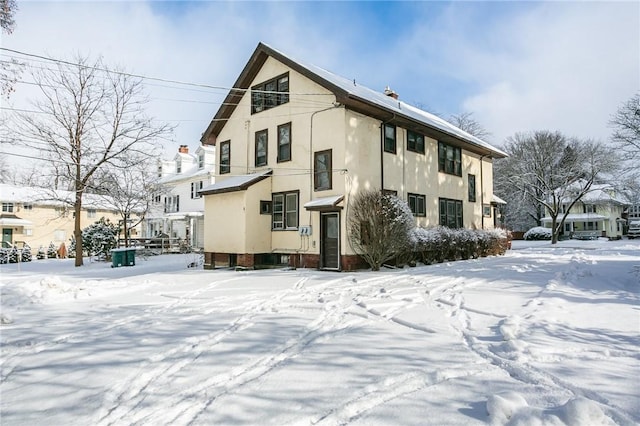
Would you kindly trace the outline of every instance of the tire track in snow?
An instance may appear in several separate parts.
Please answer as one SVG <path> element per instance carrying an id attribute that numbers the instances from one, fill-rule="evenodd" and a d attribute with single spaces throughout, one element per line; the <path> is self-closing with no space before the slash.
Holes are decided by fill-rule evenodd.
<path id="1" fill-rule="evenodd" d="M 135 374 L 113 387 L 108 393 L 106 404 L 110 408 L 103 409 L 99 415 L 98 425 L 107 425 L 114 424 L 133 413 L 146 398 L 145 390 L 154 385 L 160 386 L 171 382 L 171 378 L 197 360 L 205 351 L 210 349 L 234 333 L 248 328 L 252 326 L 251 320 L 260 312 L 280 302 L 291 289 L 281 292 L 271 299 L 258 303 L 246 302 L 251 305 L 248 313 L 237 318 L 222 330 L 197 338 L 188 338 L 183 343 L 155 356 L 151 360 L 143 362 Z M 176 353 L 190 352 L 188 357 L 183 356 L 176 362 L 164 362 Z M 294 284 L 293 289 L 302 289 L 309 277 L 303 277 Z M 208 315 L 206 311 L 200 315 Z"/>
<path id="2" fill-rule="evenodd" d="M 310 421 L 311 425 L 345 425 L 357 419 L 367 412 L 395 399 L 453 379 L 480 374 L 489 370 L 490 364 L 483 363 L 470 368 L 468 364 L 427 372 L 418 371 L 395 376 L 389 376 L 378 383 L 368 387 L 340 406 L 332 409 Z"/>
<path id="3" fill-rule="evenodd" d="M 305 331 L 298 336 L 290 339 L 278 349 L 233 369 L 228 373 L 216 375 L 201 383 L 168 398 L 162 406 L 170 407 L 168 411 L 175 414 L 168 422 L 174 424 L 191 424 L 219 398 L 263 377 L 288 361 L 300 355 L 317 340 L 329 336 L 336 336 L 367 319 L 360 317 L 345 320 L 350 308 L 354 305 L 354 294 L 357 296 L 379 282 L 393 282 L 389 277 L 376 277 L 359 281 L 348 276 L 311 286 L 307 286 L 299 281 L 293 288 L 281 292 L 277 300 L 280 301 L 298 291 L 299 296 L 317 292 L 321 289 L 326 298 L 336 299 L 325 303 L 321 314 L 307 326 Z M 167 417 L 139 406 L 132 409 L 127 417 L 132 418 L 134 423 L 153 424 L 160 422 L 167 422 Z M 261 310 L 265 306 L 258 306 L 253 308 Z"/>

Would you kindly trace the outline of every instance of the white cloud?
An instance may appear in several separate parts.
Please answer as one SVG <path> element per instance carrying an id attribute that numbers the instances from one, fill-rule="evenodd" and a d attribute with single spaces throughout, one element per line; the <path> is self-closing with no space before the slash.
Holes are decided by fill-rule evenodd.
<path id="1" fill-rule="evenodd" d="M 465 53 L 458 62 L 468 78 L 475 82 L 477 90 L 465 99 L 463 106 L 466 110 L 474 111 L 477 119 L 494 132 L 495 142 L 502 142 L 504 138 L 517 132 L 542 129 L 559 130 L 570 136 L 607 140 L 611 132 L 608 126 L 609 119 L 621 103 L 640 89 L 640 5 L 636 3 L 544 3 L 537 8 L 494 29 L 494 36 L 504 38 L 508 51 L 484 49 L 468 40 Z"/>
<path id="2" fill-rule="evenodd" d="M 556 129 L 575 136 L 605 138 L 611 133 L 606 123 L 619 104 L 640 88 L 640 5 L 636 3 L 466 3 L 399 3 L 407 18 L 395 16 L 394 22 L 407 22 L 401 26 L 379 26 L 385 20 L 371 21 L 375 14 L 363 12 L 378 4 L 325 4 L 277 2 L 192 2 L 176 15 L 164 10 L 164 2 L 21 2 L 15 33 L 3 38 L 3 47 L 69 59 L 74 52 L 103 56 L 107 64 L 124 66 L 131 73 L 225 87 L 233 84 L 259 40 L 283 51 L 381 91 L 388 83 L 408 102 L 420 102 L 433 110 L 446 113 L 468 110 L 495 136 L 491 140 L 496 143 L 518 131 Z M 167 155 L 173 154 L 178 144 L 187 144 L 194 148 L 226 92 L 222 90 L 175 90 L 148 81 L 147 86 L 153 101 L 149 113 L 162 120 L 179 120 L 174 144 L 167 144 Z M 34 90 L 19 84 L 12 101 L 18 108 Z"/>

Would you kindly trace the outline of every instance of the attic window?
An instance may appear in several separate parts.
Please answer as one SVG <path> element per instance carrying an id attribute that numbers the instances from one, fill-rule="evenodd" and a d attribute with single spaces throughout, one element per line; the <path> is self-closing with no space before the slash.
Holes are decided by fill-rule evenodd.
<path id="1" fill-rule="evenodd" d="M 286 73 L 277 77 L 254 86 L 251 89 L 251 98 L 252 102 L 251 109 L 251 113 L 254 114 L 289 102 L 289 74 Z"/>
<path id="2" fill-rule="evenodd" d="M 203 170 L 205 162 L 205 157 L 204 152 L 200 152 L 198 155 L 198 168 Z"/>

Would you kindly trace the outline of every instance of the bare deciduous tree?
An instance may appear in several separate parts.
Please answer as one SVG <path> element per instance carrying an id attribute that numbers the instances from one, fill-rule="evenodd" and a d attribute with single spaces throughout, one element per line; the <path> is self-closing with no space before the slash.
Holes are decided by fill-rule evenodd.
<path id="1" fill-rule="evenodd" d="M 14 91 L 13 87 L 17 80 L 25 65 L 14 58 L 10 58 L 0 60 L 0 92 L 6 99 Z M 14 16 L 18 8 L 15 0 L 0 0 L 0 26 L 3 33 L 7 34 L 11 34 L 15 27 L 15 21 Z"/>
<path id="2" fill-rule="evenodd" d="M 473 113 L 469 112 L 465 112 L 463 113 L 450 116 L 449 122 L 459 128 L 476 137 L 481 139 L 485 139 L 491 135 L 480 123 L 473 118 Z"/>
<path id="3" fill-rule="evenodd" d="M 144 93 L 141 79 L 107 69 L 101 59 L 91 62 L 85 57 L 78 57 L 75 63 L 57 62 L 57 67 L 34 71 L 33 76 L 43 98 L 33 102 L 33 107 L 39 114 L 22 114 L 18 117 L 16 130 L 25 144 L 38 150 L 42 156 L 58 168 L 58 172 L 69 182 L 75 195 L 73 206 L 75 214 L 75 226 L 74 233 L 78 247 L 82 247 L 80 222 L 83 196 L 92 177 L 102 169 L 123 170 L 131 165 L 131 159 L 138 155 L 143 156 L 153 153 L 155 148 L 152 143 L 170 132 L 171 128 L 165 124 L 157 124 L 144 113 L 148 101 Z M 83 264 L 82 253 L 78 249 L 74 265 L 79 266 Z"/>
<path id="4" fill-rule="evenodd" d="M 142 222 L 151 208 L 153 194 L 161 192 L 160 179 L 152 168 L 156 163 L 152 157 L 146 156 L 132 159 L 131 166 L 116 172 L 109 170 L 102 171 L 95 181 L 101 182 L 99 188 L 95 188 L 98 193 L 104 195 L 105 201 L 113 205 L 121 217 L 125 246 L 129 247 L 129 236 L 130 230 Z"/>
<path id="5" fill-rule="evenodd" d="M 589 192 L 594 182 L 606 177 L 608 173 L 615 169 L 616 157 L 604 146 L 596 142 L 570 139 L 558 132 L 538 131 L 529 134 L 519 134 L 507 139 L 505 150 L 510 156 L 502 161 L 502 169 L 496 178 L 501 180 L 509 187 L 512 194 L 519 194 L 537 205 L 544 207 L 551 219 L 552 227 L 552 243 L 557 243 L 560 232 L 563 228 L 565 220 L 571 207 Z"/>
<path id="6" fill-rule="evenodd" d="M 14 15 L 18 8 L 17 5 L 16 0 L 0 0 L 0 26 L 3 32 L 8 34 L 12 33 L 15 26 L 15 22 Z"/>
<path id="7" fill-rule="evenodd" d="M 415 221 L 407 203 L 395 196 L 383 193 L 378 190 L 359 191 L 350 202 L 347 226 L 348 239 L 353 250 L 363 258 L 371 267 L 375 271 L 379 270 L 383 263 L 397 256 L 402 255 L 409 249 L 409 231 L 415 227 Z"/>
<path id="8" fill-rule="evenodd" d="M 634 160 L 633 168 L 639 167 L 640 155 L 640 93 L 638 93 L 623 104 L 612 117 L 610 124 L 614 129 L 612 140 L 625 155 L 628 158 Z"/>

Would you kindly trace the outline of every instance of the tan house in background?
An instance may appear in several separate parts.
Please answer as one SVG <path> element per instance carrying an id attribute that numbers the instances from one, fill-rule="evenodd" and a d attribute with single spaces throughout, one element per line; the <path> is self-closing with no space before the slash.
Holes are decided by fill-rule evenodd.
<path id="1" fill-rule="evenodd" d="M 55 191 L 40 188 L 16 186 L 7 184 L 0 184 L 0 202 L 2 206 L 2 212 L 0 216 L 0 226 L 2 230 L 2 240 L 14 244 L 18 242 L 26 242 L 34 251 L 41 247 L 47 247 L 52 243 L 58 248 L 63 242 L 68 246 L 74 230 L 74 213 L 71 204 L 73 200 L 74 192 L 58 190 Z M 116 225 L 121 220 L 120 216 L 104 197 L 91 194 L 84 194 L 81 221 L 82 228 L 95 223 L 103 217 Z M 133 228 L 131 232 L 133 237 L 137 236 L 137 229 Z"/>
<path id="2" fill-rule="evenodd" d="M 559 235 L 578 239 L 604 237 L 615 238 L 622 237 L 628 220 L 624 218 L 625 207 L 630 203 L 625 196 L 617 192 L 611 187 L 607 185 L 593 185 L 590 191 L 582 197 L 580 201 L 574 204 L 568 212 L 566 210 L 569 204 L 563 204 L 558 221 L 567 213 L 564 226 Z M 541 219 L 543 226 L 550 228 L 553 222 L 549 215 Z"/>
<path id="3" fill-rule="evenodd" d="M 377 92 L 315 66 L 302 63 L 263 44 L 259 44 L 202 137 L 202 143 L 216 145 L 218 170 L 216 183 L 201 190 L 205 198 L 205 267 L 232 265 L 251 267 L 262 264 L 288 264 L 332 270 L 350 270 L 362 263 L 349 246 L 346 230 L 350 199 L 362 189 L 380 189 L 391 192 L 408 202 L 420 227 L 441 224 L 451 227 L 486 228 L 494 225 L 492 158 L 506 157 L 504 152 L 437 117 L 399 100 L 398 95 L 388 88 L 383 92 Z"/>

